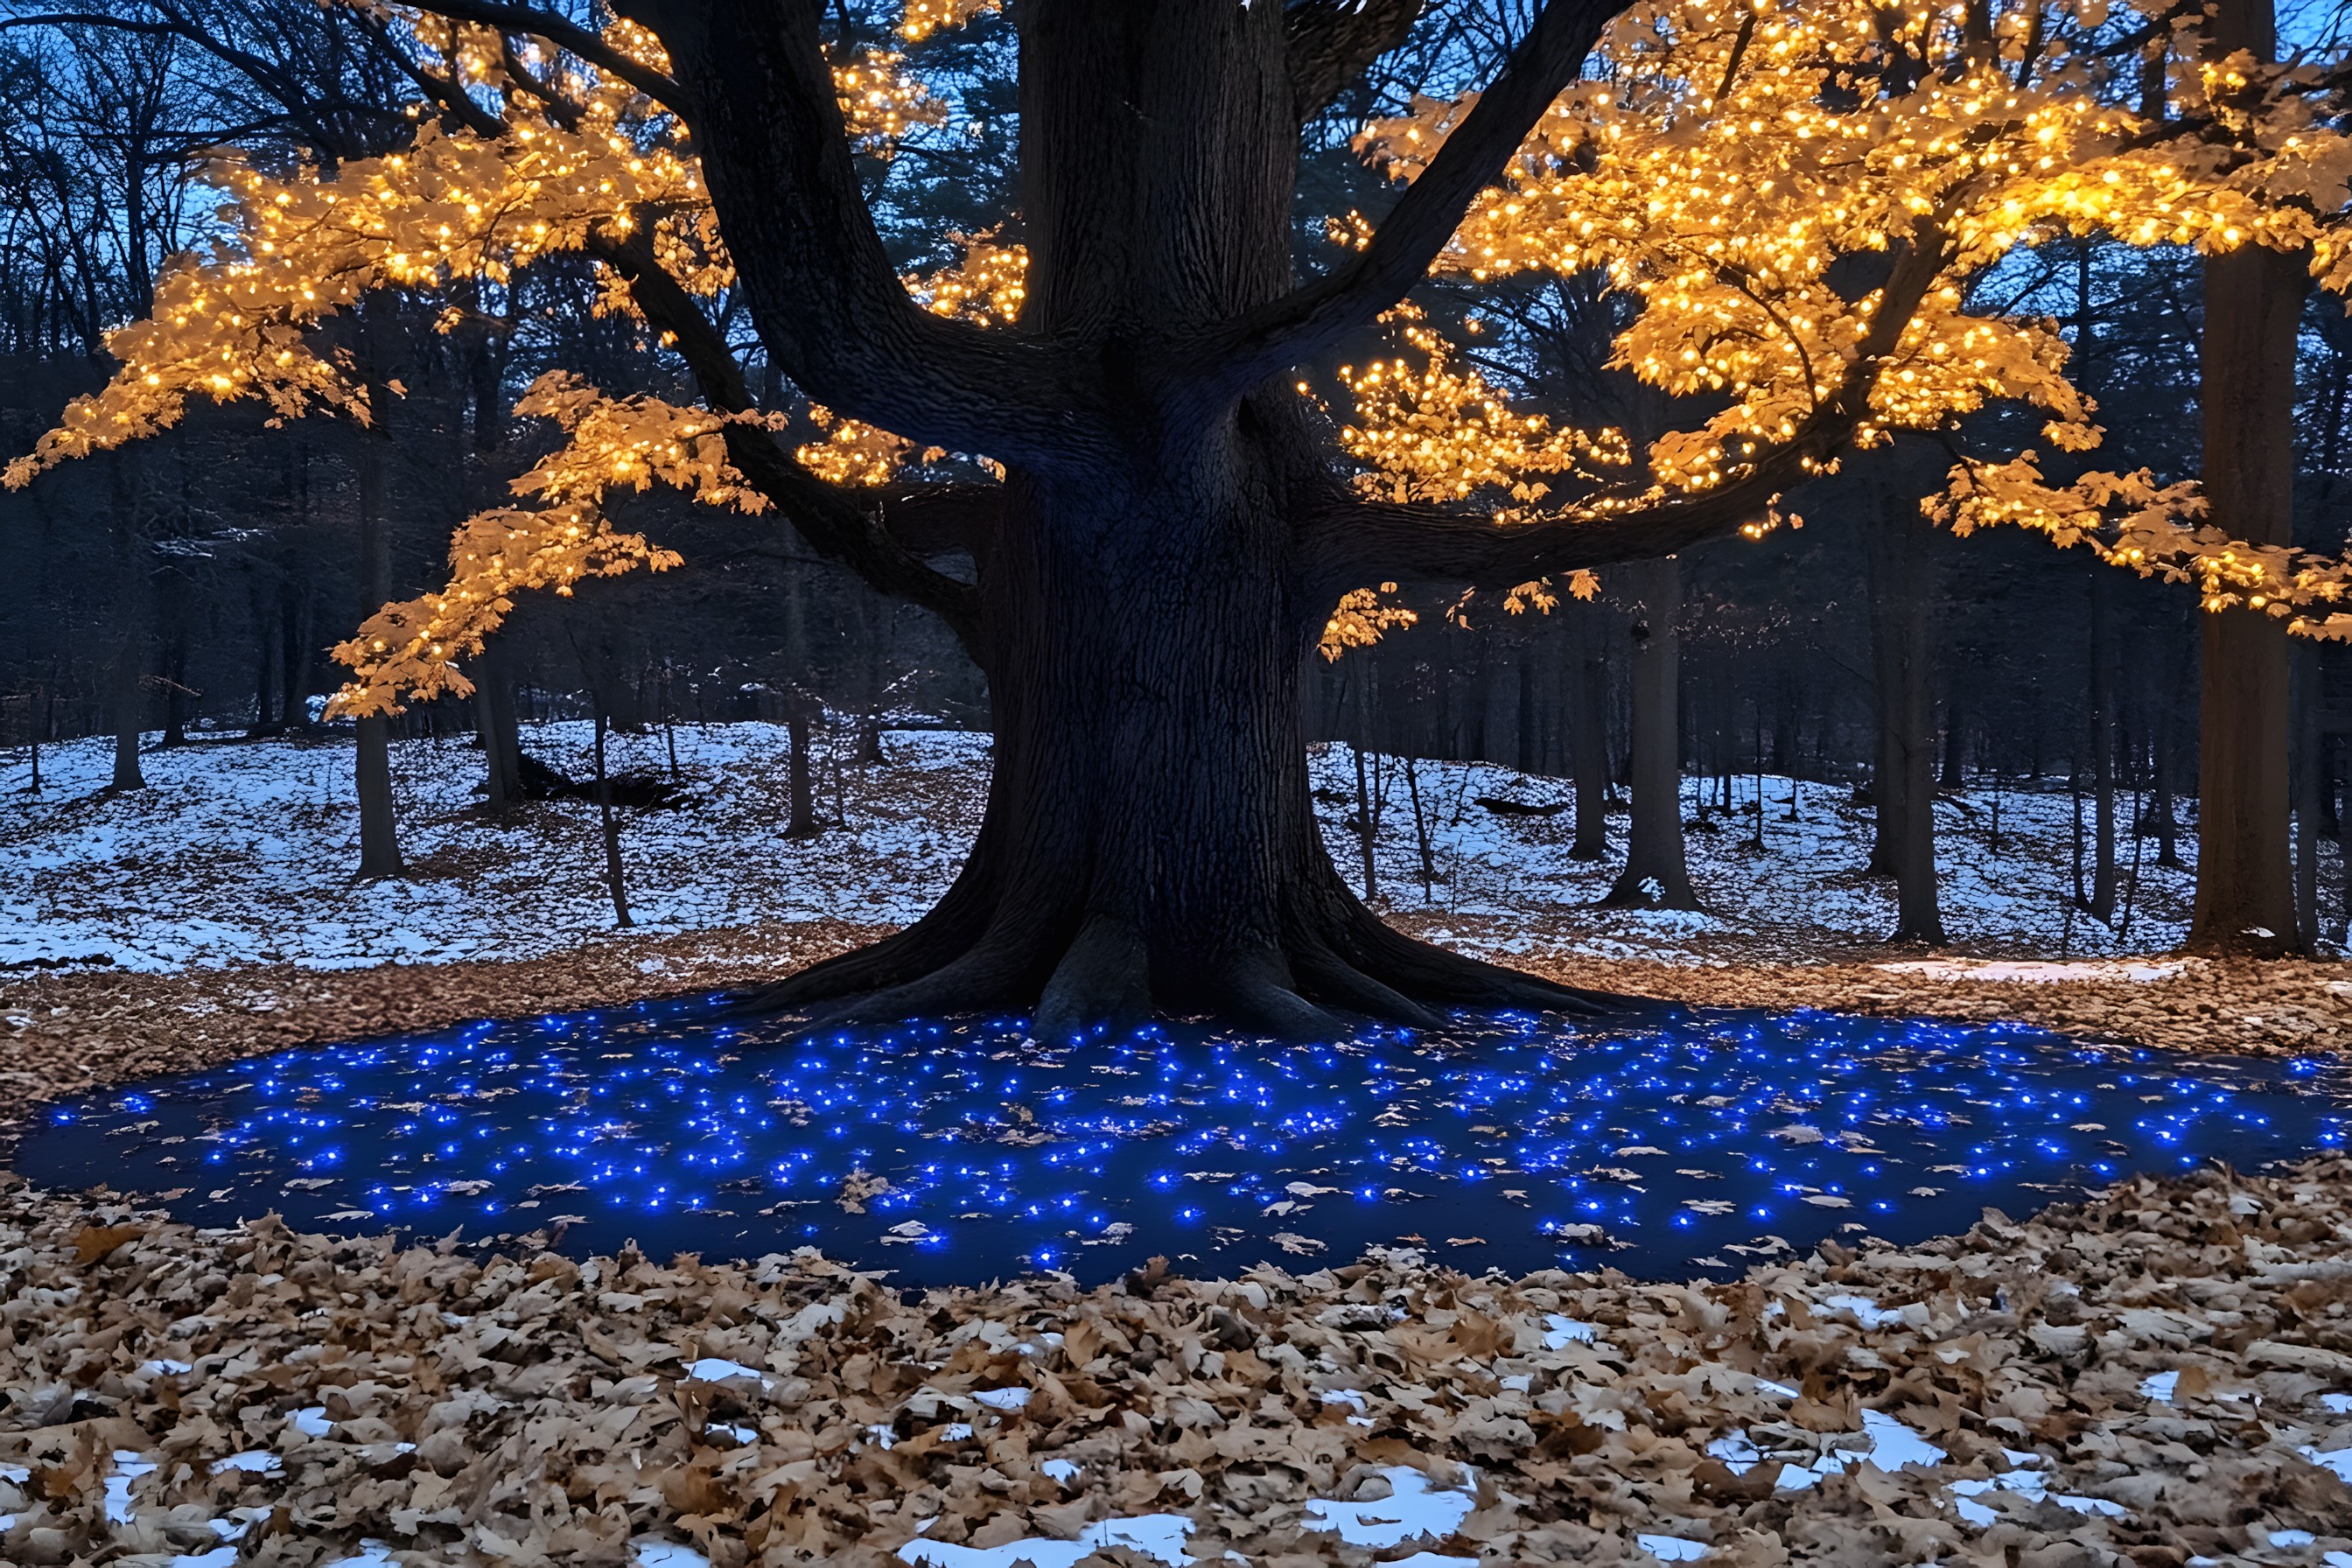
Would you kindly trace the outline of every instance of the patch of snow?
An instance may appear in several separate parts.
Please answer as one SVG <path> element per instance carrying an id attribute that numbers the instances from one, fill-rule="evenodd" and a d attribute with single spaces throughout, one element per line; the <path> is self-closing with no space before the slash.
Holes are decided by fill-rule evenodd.
<path id="1" fill-rule="evenodd" d="M 2330 1470 L 2347 1484 L 2352 1486 L 2352 1446 L 2324 1452 L 2314 1446 L 2305 1446 L 2297 1450 L 2300 1455 L 2315 1466 Z"/>
<path id="2" fill-rule="evenodd" d="M 1708 1548 L 1703 1543 L 1664 1534 L 1643 1533 L 1636 1536 L 1637 1546 L 1661 1562 L 1696 1562 L 1706 1554 Z"/>
<path id="3" fill-rule="evenodd" d="M 710 1568 L 709 1558 L 697 1549 L 681 1543 L 661 1540 L 644 1540 L 631 1542 L 638 1568 Z"/>
<path id="4" fill-rule="evenodd" d="M 1902 1311 L 1881 1309 L 1871 1298 L 1851 1294 L 1837 1294 L 1825 1298 L 1821 1304 L 1823 1308 L 1846 1312 L 1854 1318 L 1859 1326 L 1866 1330 L 1874 1330 L 1887 1325 L 1905 1321 Z"/>
<path id="5" fill-rule="evenodd" d="M 1910 1464 L 1932 1468 L 1948 1458 L 1947 1452 L 1894 1417 L 1878 1411 L 1863 1411 L 1864 1432 L 1871 1440 L 1871 1447 L 1864 1457 L 1881 1471 L 1892 1472 Z"/>
<path id="6" fill-rule="evenodd" d="M 972 1391 L 970 1396 L 978 1403 L 994 1409 L 1008 1411 L 1020 1409 L 1029 1403 L 1034 1391 L 1025 1384 L 994 1389 Z"/>
<path id="7" fill-rule="evenodd" d="M 210 1472 L 216 1475 L 231 1470 L 259 1474 L 275 1472 L 281 1468 L 280 1456 L 270 1450 L 251 1450 L 236 1453 L 214 1462 Z"/>
<path id="8" fill-rule="evenodd" d="M 183 1375 L 194 1371 L 190 1363 L 169 1359 L 153 1359 L 142 1363 L 137 1370 L 137 1375 L 150 1378 L 161 1375 Z"/>
<path id="9" fill-rule="evenodd" d="M 385 1543 L 377 1540 L 369 1539 L 362 1541 L 360 1555 L 334 1560 L 321 1564 L 320 1568 L 399 1568 Z"/>
<path id="10" fill-rule="evenodd" d="M 2175 978 L 2198 960 L 2043 962 L 1927 960 L 1883 963 L 1874 966 L 1885 972 L 1913 973 L 1934 978 L 2004 983 L 2043 984 L 2111 981 L 2154 982 Z"/>
<path id="11" fill-rule="evenodd" d="M 770 1381 L 765 1373 L 726 1359 L 706 1357 L 697 1361 L 688 1367 L 687 1375 L 690 1380 L 714 1384 L 723 1383 L 731 1379 L 749 1379 L 756 1381 L 766 1386 Z"/>
<path id="12" fill-rule="evenodd" d="M 1808 1490 L 1826 1477 L 1841 1474 L 1853 1462 L 1867 1462 L 1883 1471 L 1893 1472 L 1909 1464 L 1931 1468 L 1942 1463 L 1948 1453 L 1893 1416 L 1878 1411 L 1863 1411 L 1863 1436 L 1868 1439 L 1869 1447 L 1859 1452 L 1833 1448 L 1803 1464 L 1783 1459 L 1775 1485 L 1779 1491 Z M 1738 1475 L 1766 1458 L 1746 1431 L 1738 1431 L 1711 1441 L 1706 1450 Z"/>
<path id="13" fill-rule="evenodd" d="M 2313 1544 L 2316 1539 L 2313 1532 L 2297 1529 L 2280 1529 L 2267 1531 L 2268 1545 L 2278 1548 L 2297 1548 Z"/>
<path id="14" fill-rule="evenodd" d="M 1710 1456 L 1721 1461 L 1736 1475 L 1743 1474 L 1762 1460 L 1761 1453 L 1744 1430 L 1709 1441 L 1705 1451 Z"/>
<path id="15" fill-rule="evenodd" d="M 740 1446 L 749 1446 L 759 1442 L 761 1434 L 758 1428 L 739 1425 L 710 1423 L 706 1426 L 706 1434 L 717 1435 L 726 1436 Z"/>
<path id="16" fill-rule="evenodd" d="M 130 1499 L 131 1480 L 157 1470 L 157 1464 L 132 1451 L 117 1449 L 112 1455 L 114 1473 L 106 1479 L 104 1486 L 104 1514 L 109 1521 L 119 1524 L 131 1522 L 133 1515 Z"/>
<path id="17" fill-rule="evenodd" d="M 1376 1472 L 1391 1489 L 1389 1498 L 1368 1500 L 1309 1500 L 1304 1522 L 1307 1528 L 1337 1531 L 1344 1543 L 1380 1549 L 1423 1537 L 1444 1538 L 1452 1535 L 1476 1505 L 1470 1491 L 1436 1489 L 1423 1473 L 1409 1466 L 1390 1466 Z"/>
<path id="18" fill-rule="evenodd" d="M 1081 1467 L 1069 1459 L 1049 1458 L 1040 1462 L 1038 1468 L 1041 1472 L 1060 1484 L 1066 1485 L 1076 1478 L 1081 1472 Z"/>
<path id="19" fill-rule="evenodd" d="M 115 968 L 155 973 L 261 962 L 333 971 L 385 963 L 529 959 L 613 940 L 611 912 L 599 878 L 541 876 L 543 867 L 577 862 L 594 836 L 593 806 L 557 801 L 499 820 L 477 811 L 481 763 L 469 737 L 395 741 L 393 768 L 413 876 L 393 884 L 352 886 L 358 828 L 348 740 L 199 742 L 143 756 L 147 790 L 109 795 L 112 738 L 93 737 L 43 748 L 44 793 L 0 790 L 0 963 L 108 955 Z M 1733 811 L 1715 816 L 1714 780 L 1685 780 L 1685 808 L 1738 830 L 1691 836 L 1690 870 L 1710 912 L 1594 909 L 1615 868 L 1569 858 L 1573 816 L 1502 816 L 1474 804 L 1479 795 L 1544 802 L 1559 796 L 1560 782 L 1485 763 L 1427 762 L 1422 774 L 1435 878 L 1391 880 L 1383 901 L 1399 913 L 1441 917 L 1434 937 L 1492 957 L 1529 951 L 1705 963 L 1804 947 L 1874 947 L 1894 914 L 1890 889 L 1852 875 L 1865 860 L 1870 817 L 1845 785 L 1764 778 L 1764 847 L 1749 849 L 1759 784 L 1732 780 Z M 885 926 L 910 922 L 947 889 L 969 847 L 986 797 L 991 737 L 941 730 L 886 731 L 886 765 L 844 768 L 847 824 L 812 839 L 788 840 L 773 808 L 790 757 L 782 726 L 750 721 L 677 725 L 674 739 L 689 807 L 631 813 L 622 826 L 638 931 L 659 935 L 832 918 Z M 2072 800 L 2063 790 L 2001 788 L 1995 844 L 1989 789 L 1966 789 L 1937 803 L 1944 917 L 1956 942 L 2003 953 L 2090 952 L 2089 960 L 2056 965 L 1926 960 L 1926 973 L 1981 980 L 2165 979 L 2178 961 L 2150 958 L 2185 932 L 2194 869 L 2145 867 L 2127 952 L 2105 927 L 2068 916 Z M 588 772 L 593 725 L 567 721 L 526 729 L 524 749 L 574 776 Z M 611 737 L 615 769 L 667 773 L 669 734 Z M 1312 786 L 1352 795 L 1352 755 L 1343 743 L 1309 748 Z M 1381 813 L 1381 857 L 1400 865 L 1420 860 L 1412 812 Z M 1344 804 L 1318 812 L 1329 844 L 1345 860 L 1359 851 Z M 685 981 L 690 957 L 663 959 Z M 822 739 L 846 750 L 848 730 Z"/>
<path id="20" fill-rule="evenodd" d="M 1983 1503 L 1969 1500 L 1994 1491 L 2010 1491 L 2033 1502 L 2051 1501 L 2078 1513 L 2104 1515 L 2116 1518 L 2128 1517 L 2125 1508 L 2106 1500 L 2079 1495 L 2049 1492 L 2045 1478 L 2030 1470 L 2014 1470 L 1990 1479 L 1957 1480 L 1949 1485 L 1955 1506 L 1964 1521 L 1980 1529 L 1995 1523 L 2000 1516 L 1996 1510 Z"/>
<path id="21" fill-rule="evenodd" d="M 309 1436 L 323 1438 L 331 1435 L 333 1424 L 327 1420 L 323 1405 L 302 1408 L 293 1413 L 289 1419 L 299 1431 Z"/>
<path id="22" fill-rule="evenodd" d="M 1560 1350 L 1571 1343 L 1594 1343 L 1597 1330 L 1595 1325 L 1554 1313 L 1546 1316 L 1545 1349 Z"/>
<path id="23" fill-rule="evenodd" d="M 2173 1402 L 2179 1374 L 2177 1369 L 2150 1374 L 2143 1379 L 2138 1385 L 2138 1392 L 2141 1396 L 2152 1401 L 2168 1404 Z"/>
<path id="24" fill-rule="evenodd" d="M 238 1551 L 235 1545 L 224 1545 L 201 1553 L 182 1553 L 170 1560 L 169 1568 L 233 1568 L 237 1560 Z"/>
<path id="25" fill-rule="evenodd" d="M 2341 1393 L 2330 1393 L 2320 1395 L 2320 1402 L 2324 1408 L 2337 1414 L 2352 1414 L 2352 1394 Z"/>
<path id="26" fill-rule="evenodd" d="M 899 1559 L 919 1568 L 1009 1568 L 1024 1560 L 1037 1568 L 1071 1568 L 1087 1556 L 1116 1547 L 1132 1551 L 1174 1568 L 1181 1568 L 1192 1561 L 1184 1547 L 1195 1522 L 1180 1514 L 1158 1514 L 1098 1521 L 1087 1525 L 1075 1541 L 1057 1541 L 1035 1538 L 981 1548 L 915 1539 L 898 1548 Z"/>

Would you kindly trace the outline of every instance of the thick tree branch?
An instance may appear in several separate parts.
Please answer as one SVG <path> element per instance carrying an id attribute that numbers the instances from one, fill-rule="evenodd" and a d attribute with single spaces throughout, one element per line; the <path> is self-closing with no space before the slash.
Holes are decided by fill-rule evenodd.
<path id="1" fill-rule="evenodd" d="M 762 342 L 774 363 L 806 393 L 834 410 L 920 443 L 1052 471 L 1117 449 L 1101 411 L 1098 372 L 1031 337 L 940 317 L 910 300 L 888 256 L 866 198 L 818 28 L 819 8 L 802 0 L 715 0 L 694 5 L 618 0 L 618 7 L 659 32 L 696 107 L 691 121 L 707 182 Z"/>
<path id="2" fill-rule="evenodd" d="M 1381 223 L 1367 247 L 1337 269 L 1237 321 L 1208 343 L 1205 367 L 1223 386 L 1244 387 L 1316 355 L 1397 301 L 1423 277 L 1480 191 L 1491 184 L 1563 90 L 1575 79 L 1608 22 L 1629 5 L 1631 0 L 1547 0 L 1534 25 L 1498 75 Z"/>
<path id="3" fill-rule="evenodd" d="M 929 566 L 923 556 L 961 548 L 983 557 L 992 490 L 972 486 L 950 487 L 950 493 L 933 498 L 908 490 L 856 491 L 827 483 L 800 466 L 767 430 L 730 424 L 726 432 L 730 462 L 784 515 L 813 550 L 846 566 L 878 591 L 906 599 L 937 613 L 984 668 L 988 654 L 980 636 L 979 589 Z M 626 280 L 638 309 L 683 357 L 706 404 L 718 412 L 739 415 L 756 406 L 731 350 L 690 295 L 657 263 L 642 226 L 626 240 L 602 238 L 589 248 Z"/>
<path id="4" fill-rule="evenodd" d="M 1423 8 L 1423 0 L 1300 0 L 1285 13 L 1286 60 L 1294 100 L 1294 112 L 1302 125 L 1332 105 L 1382 55 L 1404 43 Z"/>
<path id="5" fill-rule="evenodd" d="M 1949 243 L 1939 231 L 1927 230 L 1897 245 L 1869 328 L 1837 386 L 1789 441 L 1775 447 L 1738 476 L 1711 489 L 1615 511 L 1592 511 L 1506 524 L 1482 514 L 1439 505 L 1362 500 L 1335 488 L 1300 518 L 1316 602 L 1326 603 L 1369 582 L 1394 579 L 1491 588 L 1507 587 L 1545 575 L 1667 555 L 1736 531 L 1765 512 L 1783 492 L 1811 477 L 1815 465 L 1843 448 L 1868 416 L 1870 394 L 1921 302 L 1949 263 Z"/>

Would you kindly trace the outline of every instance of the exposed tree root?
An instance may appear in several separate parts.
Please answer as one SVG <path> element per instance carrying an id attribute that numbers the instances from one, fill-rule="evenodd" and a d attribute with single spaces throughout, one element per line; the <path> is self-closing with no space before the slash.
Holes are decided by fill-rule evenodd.
<path id="1" fill-rule="evenodd" d="M 1640 1000 L 1567 985 L 1447 951 L 1390 928 L 1349 892 L 1334 872 L 1304 877 L 1265 936 L 1180 931 L 1153 933 L 1129 917 L 1106 910 L 1050 914 L 1068 889 L 1032 876 L 1002 891 L 977 847 L 972 862 L 940 905 L 907 931 L 732 999 L 731 1014 L 798 1017 L 813 1028 L 886 1026 L 915 1018 L 995 1011 L 1028 1014 L 1037 1037 L 1066 1040 L 1130 1032 L 1154 1016 L 1204 1017 L 1280 1038 L 1332 1039 L 1363 1020 L 1424 1029 L 1443 1027 L 1452 1009 L 1514 1009 L 1592 1018 L 1642 1006 Z"/>

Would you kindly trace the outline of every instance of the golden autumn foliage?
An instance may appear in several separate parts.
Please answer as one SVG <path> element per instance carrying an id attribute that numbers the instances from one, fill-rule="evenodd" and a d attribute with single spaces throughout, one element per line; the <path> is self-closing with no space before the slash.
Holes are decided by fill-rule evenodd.
<path id="1" fill-rule="evenodd" d="M 1342 371 L 1343 446 L 1369 498 L 1478 507 L 1507 522 L 1602 518 L 1734 483 L 1846 400 L 1860 399 L 1854 441 L 1868 447 L 1898 428 L 1937 429 L 1999 401 L 2037 410 L 2049 450 L 2076 455 L 2097 447 L 2096 411 L 2066 377 L 2068 347 L 2055 322 L 1987 307 L 1978 282 L 2017 251 L 2067 235 L 2214 250 L 2257 243 L 2302 253 L 2325 287 L 2352 289 L 2345 196 L 2352 153 L 2313 67 L 2176 64 L 2166 124 L 2141 118 L 2139 56 L 2110 47 L 2136 18 L 2108 16 L 2103 0 L 1994 6 L 1990 39 L 1971 39 L 1961 4 L 1889 6 L 1872 0 L 1653 0 L 1621 16 L 1602 42 L 1596 74 L 1563 94 L 1458 229 L 1436 269 L 1472 287 L 1520 274 L 1600 275 L 1632 309 L 1611 364 L 1704 412 L 1636 450 L 1618 430 L 1580 431 L 1515 403 L 1415 309 L 1392 312 L 1396 353 Z M 121 370 L 5 469 L 6 483 L 173 426 L 192 397 L 263 399 L 279 419 L 322 411 L 367 421 L 372 393 L 329 324 L 373 289 L 503 283 L 544 257 L 583 253 L 600 262 L 601 310 L 635 313 L 629 285 L 604 258 L 636 244 L 690 297 L 715 300 L 735 277 L 685 130 L 635 86 L 564 53 L 392 5 L 373 6 L 497 121 L 494 135 L 425 119 L 401 153 L 278 173 L 230 155 L 213 165 L 224 238 L 166 272 L 152 315 L 109 338 Z M 516 501 L 460 524 L 442 590 L 383 610 L 336 652 L 356 671 L 343 707 L 383 711 L 404 696 L 469 689 L 459 668 L 511 609 L 514 593 L 675 563 L 676 556 L 605 520 L 604 497 L 660 483 L 710 505 L 757 511 L 765 500 L 728 466 L 721 416 L 546 376 L 517 408 L 560 431 L 563 444 L 514 483 Z M 2095 471 L 2056 482 L 2034 450 L 1960 465 L 1929 510 L 1957 531 L 2018 525 L 2094 548 L 2116 565 L 2196 584 L 2209 606 L 2251 603 L 2314 635 L 2352 637 L 2352 617 L 2333 613 L 2352 574 L 2343 562 L 2240 545 L 2204 525 L 2195 485 Z M 911 297 L 939 314 L 1010 328 L 1025 300 L 1027 256 L 993 232 L 956 237 L 953 265 L 904 280 Z M 834 63 L 847 133 L 876 153 L 947 112 L 890 49 Z M 816 408 L 797 460 L 834 483 L 877 487 L 946 456 Z M 1359 151 L 1409 181 L 1430 161 L 1472 100 L 1428 100 L 1361 131 Z M 1327 657 L 1415 618 L 1370 587 L 1346 595 L 1326 626 Z M 910 44 L 993 8 L 989 0 L 908 0 L 898 35 Z M 1899 319 L 1878 320 L 1901 259 L 1927 258 L 1935 274 Z M 649 70 L 667 66 L 651 33 L 614 21 L 602 44 Z M 1509 609 L 1549 609 L 1559 588 L 1538 577 L 1504 595 Z M 1334 232 L 1360 244 L 1370 227 L 1350 216 Z M 1563 591 L 1590 597 L 1593 580 L 1580 572 Z"/>
<path id="2" fill-rule="evenodd" d="M 2352 143 L 2332 122 L 2318 66 L 2174 63 L 2172 128 L 2140 117 L 2143 58 L 2112 46 L 2139 16 L 2108 17 L 2104 3 L 1992 7 L 1993 37 L 1972 44 L 1962 5 L 1891 7 L 1868 0 L 1667 0 L 1627 12 L 1602 42 L 1606 68 L 1562 97 L 1455 234 L 1437 269 L 1475 283 L 1522 273 L 1593 274 L 1639 306 L 1613 344 L 1611 366 L 1713 411 L 1638 455 L 1651 485 L 1638 496 L 1590 484 L 1559 495 L 1575 436 L 1512 408 L 1478 377 L 1450 371 L 1446 342 L 1410 317 L 1398 329 L 1414 355 L 1340 374 L 1355 412 L 1345 439 L 1381 494 L 1478 500 L 1503 516 L 1598 516 L 1722 486 L 1797 436 L 1857 376 L 1868 404 L 1853 439 L 1869 447 L 1896 428 L 1939 429 L 1997 401 L 2038 408 L 2051 450 L 2082 454 L 2100 445 L 2095 408 L 2065 376 L 2069 349 L 2054 321 L 1986 308 L 1977 284 L 2015 251 L 2065 236 L 2221 250 L 2254 243 L 2303 253 L 2323 287 L 2352 289 L 2352 228 L 2344 211 Z M 2095 545 L 2115 564 L 2198 584 L 2209 608 L 2249 602 L 2315 636 L 2352 636 L 2352 619 L 2328 611 L 2352 576 L 2345 563 L 2243 546 L 2206 527 L 2196 485 L 2095 471 L 2056 484 L 2030 450 L 2000 462 L 1960 464 L 1927 510 L 1961 531 L 2001 522 Z M 1420 100 L 1411 115 L 1366 127 L 1358 145 L 1403 180 L 1423 168 L 1474 100 Z M 1938 270 L 1881 363 L 1859 363 L 1897 253 L 1933 254 Z M 1333 226 L 1336 237 L 1360 245 L 1370 226 L 1355 218 Z"/>

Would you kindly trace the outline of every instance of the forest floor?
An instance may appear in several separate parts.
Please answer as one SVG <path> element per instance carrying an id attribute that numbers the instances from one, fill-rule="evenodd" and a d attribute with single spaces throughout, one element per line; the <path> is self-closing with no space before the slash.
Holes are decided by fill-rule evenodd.
<path id="1" fill-rule="evenodd" d="M 1299 1277 L 1265 1267 L 1229 1281 L 1139 1273 L 1087 1292 L 1057 1277 L 906 1294 L 806 1254 L 743 1265 L 436 1247 L 291 1233 L 273 1218 L 204 1233 L 127 1205 L 53 1197 L 0 1178 L 0 1554 L 12 1563 L 230 1568 L 232 1564 L 787 1564 L 1180 1568 L 1188 1562 L 1441 1568 L 1554 1562 L 2017 1565 L 2352 1564 L 2352 1163 L 2327 1157 L 2273 1174 L 2139 1179 L 2020 1222 L 1991 1210 L 1966 1234 L 1905 1248 L 1866 1242 L 1759 1266 L 1725 1285 L 1640 1284 L 1612 1272 L 1466 1278 L 1399 1250 Z"/>
<path id="2" fill-rule="evenodd" d="M 1434 1568 L 1539 1562 L 2352 1565 L 2352 1162 L 2327 1156 L 2263 1174 L 2200 1170 L 1906 1248 L 1867 1239 L 1760 1264 L 1731 1283 L 1643 1284 L 1611 1271 L 1469 1279 L 1402 1250 L 1300 1276 L 1264 1268 L 1230 1281 L 1139 1276 L 1088 1292 L 1050 1277 L 908 1296 L 807 1255 L 742 1264 L 551 1254 L 293 1234 L 273 1220 L 202 1233 L 115 1198 L 0 1189 L 0 1561 L 164 1568 L 494 1562 L 729 1568 L 792 1562 L 1003 1568 L 1219 1562 Z M 150 791 L 106 795 L 102 745 L 46 752 L 40 795 L 0 789 L 1 1116 L 78 1089 L 299 1044 L 704 990 L 769 977 L 909 919 L 943 888 L 978 816 L 985 741 L 941 731 L 893 731 L 887 765 L 826 774 L 838 827 L 797 843 L 782 836 L 782 735 L 748 723 L 677 731 L 685 809 L 630 815 L 625 848 L 638 929 L 614 932 L 591 808 L 554 802 L 487 819 L 470 797 L 479 756 L 461 742 L 411 742 L 398 755 L 410 878 L 355 887 L 348 750 L 328 742 L 212 742 L 149 755 Z M 1969 791 L 1939 807 L 1952 948 L 1931 955 L 1882 946 L 1892 899 L 1860 869 L 1869 817 L 1836 789 L 1768 781 L 1765 847 L 1748 847 L 1754 805 L 1691 837 L 1706 914 L 1591 910 L 1608 869 L 1566 858 L 1569 816 L 1493 812 L 1478 797 L 1548 805 L 1566 786 L 1497 768 L 1418 767 L 1434 863 L 1424 892 L 1409 795 L 1393 777 L 1379 853 L 1386 912 L 1410 929 L 1593 985 L 1699 1002 L 2021 1020 L 2151 1044 L 2301 1055 L 2352 1047 L 2352 990 L 2339 963 L 2211 964 L 2165 957 L 2186 913 L 2187 873 L 2140 864 L 2126 930 L 2069 915 L 2074 805 L 2065 795 L 2007 791 Z M 1357 872 L 1350 756 L 1329 747 L 1317 760 L 1336 856 Z M 526 742 L 547 762 L 579 772 L 583 729 L 552 725 Z M 667 773 L 667 736 L 628 740 L 615 765 Z"/>

